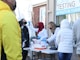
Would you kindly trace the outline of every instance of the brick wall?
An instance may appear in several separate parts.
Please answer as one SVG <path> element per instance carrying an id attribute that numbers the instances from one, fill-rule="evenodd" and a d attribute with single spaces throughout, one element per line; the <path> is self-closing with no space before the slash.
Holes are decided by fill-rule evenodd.
<path id="1" fill-rule="evenodd" d="M 40 7 L 33 7 L 34 18 L 33 20 L 33 24 L 36 28 L 38 21 L 39 23 L 39 15 Z"/>
<path id="2" fill-rule="evenodd" d="M 39 15 L 40 11 L 40 8 L 44 6 L 46 6 L 46 4 L 41 4 L 43 5 L 34 6 L 33 9 L 34 17 L 33 15 L 34 18 L 32 20 L 34 27 L 36 27 L 38 22 L 39 22 L 39 17 L 40 13 Z"/>

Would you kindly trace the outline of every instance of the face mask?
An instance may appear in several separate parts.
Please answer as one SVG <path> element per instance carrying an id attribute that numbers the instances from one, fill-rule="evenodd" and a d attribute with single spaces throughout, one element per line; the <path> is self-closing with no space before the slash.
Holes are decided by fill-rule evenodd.
<path id="1" fill-rule="evenodd" d="M 23 24 L 27 24 L 27 22 L 23 22 Z"/>
<path id="2" fill-rule="evenodd" d="M 12 9 L 14 11 L 16 8 L 16 1 L 15 4 Z"/>

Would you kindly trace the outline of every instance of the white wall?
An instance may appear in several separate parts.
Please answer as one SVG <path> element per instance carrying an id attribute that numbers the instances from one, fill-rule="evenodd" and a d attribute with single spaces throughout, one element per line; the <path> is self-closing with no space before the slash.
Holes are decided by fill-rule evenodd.
<path id="1" fill-rule="evenodd" d="M 32 5 L 36 4 L 47 1 L 48 0 L 31 0 L 32 4 Z"/>
<path id="2" fill-rule="evenodd" d="M 32 2 L 31 4 L 30 0 L 17 0 L 17 7 L 15 11 L 16 12 L 16 16 L 18 19 L 19 21 L 21 18 L 25 18 L 27 20 L 31 20 L 31 14 L 30 14 L 32 10 Z"/>
<path id="3" fill-rule="evenodd" d="M 28 22 L 29 19 L 30 21 L 32 17 L 31 18 L 32 6 L 32 5 L 40 3 L 45 1 L 47 0 L 16 0 L 17 2 L 17 7 L 15 11 L 17 19 L 20 20 L 21 18 L 25 18 Z"/>

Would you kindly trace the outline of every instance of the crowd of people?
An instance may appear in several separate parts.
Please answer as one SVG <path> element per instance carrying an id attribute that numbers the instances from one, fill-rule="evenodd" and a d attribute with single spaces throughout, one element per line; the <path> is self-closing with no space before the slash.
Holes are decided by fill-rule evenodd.
<path id="1" fill-rule="evenodd" d="M 28 51 L 25 51 L 24 48 L 26 47 L 30 47 L 30 37 L 29 30 L 26 24 L 27 24 L 27 22 L 24 18 L 22 19 L 18 22 L 14 13 L 12 12 L 15 10 L 16 6 L 16 1 L 14 0 L 0 0 L 0 59 L 3 60 L 26 60 L 26 56 L 28 56 Z M 70 24 L 67 19 L 63 19 L 60 24 L 60 27 L 57 27 L 55 23 L 51 21 L 51 22 L 48 23 L 48 27 L 51 31 L 52 34 L 49 38 L 48 36 L 48 32 L 43 23 L 44 22 L 38 22 L 37 27 L 35 27 L 39 29 L 37 31 L 36 29 L 35 35 L 36 33 L 36 37 L 33 37 L 41 41 L 44 41 L 49 44 L 53 43 L 53 44 L 50 49 L 57 50 L 58 50 L 58 59 L 61 60 L 71 60 L 71 59 L 73 52 L 74 49 L 72 48 L 76 48 L 76 53 L 78 56 L 79 60 L 80 60 L 80 30 L 79 32 L 80 28 L 80 19 L 76 20 L 74 23 L 72 29 L 70 25 Z"/>

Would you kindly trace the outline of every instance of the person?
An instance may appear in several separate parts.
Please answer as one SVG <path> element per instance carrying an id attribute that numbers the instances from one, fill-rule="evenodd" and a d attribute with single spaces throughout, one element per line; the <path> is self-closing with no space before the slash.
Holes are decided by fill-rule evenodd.
<path id="1" fill-rule="evenodd" d="M 55 42 L 56 40 L 56 36 L 60 28 L 56 26 L 57 25 L 53 22 L 51 20 L 48 24 L 48 28 L 49 28 L 52 34 L 47 40 L 47 41 L 51 47 L 51 49 L 57 49 L 57 46 Z"/>
<path id="2" fill-rule="evenodd" d="M 29 33 L 28 29 L 26 25 L 27 23 L 25 19 L 21 19 L 19 22 L 21 28 L 22 40 L 22 53 L 23 59 L 21 60 L 26 60 L 26 56 L 28 55 L 28 51 L 24 50 L 25 47 L 29 47 Z"/>
<path id="3" fill-rule="evenodd" d="M 38 28 L 37 34 L 37 38 L 42 41 L 42 40 L 46 40 L 48 38 L 48 34 L 46 28 L 45 30 L 43 22 L 39 22 L 38 25 L 37 29 Z"/>
<path id="4" fill-rule="evenodd" d="M 56 37 L 56 42 L 58 46 L 58 56 L 59 60 L 71 60 L 72 52 L 73 54 L 73 31 L 70 26 L 70 24 L 67 19 L 63 19 L 60 24 L 60 29 Z"/>
<path id="5" fill-rule="evenodd" d="M 78 19 L 74 22 L 73 27 L 73 37 L 74 43 L 74 47 L 76 47 L 76 52 L 78 56 L 79 60 L 80 60 L 80 32 L 79 34 L 80 30 L 80 19 Z"/>
<path id="6" fill-rule="evenodd" d="M 2 51 L 3 49 L 6 56 L 6 60 L 22 60 L 22 54 L 21 43 L 21 39 L 20 28 L 14 13 L 12 12 L 15 10 L 16 6 L 16 1 L 14 0 L 0 0 L 0 59 L 3 60 L 2 57 L 4 55 L 1 55 L 3 51 Z"/>

